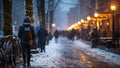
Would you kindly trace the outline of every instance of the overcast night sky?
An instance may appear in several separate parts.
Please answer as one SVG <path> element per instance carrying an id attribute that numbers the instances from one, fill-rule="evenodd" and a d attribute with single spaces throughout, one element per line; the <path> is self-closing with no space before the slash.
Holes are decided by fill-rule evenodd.
<path id="1" fill-rule="evenodd" d="M 74 7 L 76 5 L 70 5 L 72 4 L 76 4 L 77 2 L 77 0 L 61 0 L 61 1 L 57 7 L 55 12 L 54 19 L 54 24 L 55 22 L 57 26 L 62 30 L 66 29 L 68 26 L 67 25 L 68 21 L 67 14 L 68 13 L 70 8 Z M 66 4 L 69 3 L 71 4 Z M 64 2 L 64 3 L 63 4 L 63 2 Z"/>

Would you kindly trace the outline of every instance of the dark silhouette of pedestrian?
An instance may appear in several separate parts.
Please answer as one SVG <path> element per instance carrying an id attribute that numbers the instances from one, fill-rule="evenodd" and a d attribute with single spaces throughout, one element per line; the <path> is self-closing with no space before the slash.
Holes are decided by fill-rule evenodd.
<path id="1" fill-rule="evenodd" d="M 25 67 L 27 62 L 27 66 L 30 66 L 30 58 L 31 58 L 31 52 L 30 52 L 31 47 L 34 45 L 35 42 L 34 41 L 35 40 L 35 30 L 34 27 L 31 25 L 31 20 L 29 16 L 26 16 L 23 22 L 23 25 L 22 25 L 19 27 L 18 36 L 20 40 L 20 43 L 22 48 L 22 56 L 23 56 L 23 61 L 25 62 L 23 64 Z M 34 42 L 34 43 L 33 42 Z"/>
<path id="2" fill-rule="evenodd" d="M 73 42 L 75 38 L 76 32 L 73 28 L 70 32 L 70 38 L 69 39 L 73 41 L 71 42 Z"/>
<path id="3" fill-rule="evenodd" d="M 56 29 L 54 33 L 55 41 L 57 44 L 59 36 L 59 31 Z"/>
<path id="4" fill-rule="evenodd" d="M 48 45 L 50 40 L 53 38 L 51 37 L 53 37 L 51 32 L 48 32 L 48 34 L 46 44 Z"/>
<path id="5" fill-rule="evenodd" d="M 98 40 L 99 38 L 97 29 L 94 27 L 91 33 L 92 46 L 92 48 L 96 47 L 98 42 Z"/>
<path id="6" fill-rule="evenodd" d="M 42 25 L 41 23 L 40 28 L 37 33 L 38 41 L 38 47 L 40 47 L 42 53 L 44 51 L 45 53 L 45 47 L 48 34 L 48 33 L 43 24 Z"/>

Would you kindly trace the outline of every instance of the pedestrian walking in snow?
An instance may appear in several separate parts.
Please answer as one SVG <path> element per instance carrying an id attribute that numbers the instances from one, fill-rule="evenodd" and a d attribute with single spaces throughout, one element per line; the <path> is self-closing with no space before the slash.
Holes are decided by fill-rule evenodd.
<path id="1" fill-rule="evenodd" d="M 93 28 L 93 29 L 91 33 L 92 46 L 92 48 L 96 47 L 98 42 L 98 33 L 96 28 Z"/>
<path id="2" fill-rule="evenodd" d="M 75 39 L 75 35 L 76 33 L 74 29 L 73 28 L 70 32 L 69 37 L 70 40 L 72 40 L 72 43 Z"/>
<path id="3" fill-rule="evenodd" d="M 35 37 L 35 32 L 34 28 L 31 24 L 31 20 L 29 16 L 26 16 L 24 20 L 23 26 L 22 24 L 19 28 L 18 35 L 18 36 L 20 40 L 20 43 L 22 47 L 22 52 L 23 60 L 24 62 L 23 64 L 25 67 L 27 62 L 27 66 L 30 66 L 30 62 L 31 54 L 30 50 L 32 46 L 33 46 L 35 42 L 34 43 Z"/>
<path id="4" fill-rule="evenodd" d="M 48 33 L 43 24 L 42 25 L 41 23 L 40 28 L 37 33 L 38 41 L 38 47 L 40 47 L 42 53 L 44 51 L 45 53 L 45 47 L 48 34 Z"/>
<path id="5" fill-rule="evenodd" d="M 55 41 L 57 44 L 59 36 L 59 31 L 56 29 L 54 33 Z"/>

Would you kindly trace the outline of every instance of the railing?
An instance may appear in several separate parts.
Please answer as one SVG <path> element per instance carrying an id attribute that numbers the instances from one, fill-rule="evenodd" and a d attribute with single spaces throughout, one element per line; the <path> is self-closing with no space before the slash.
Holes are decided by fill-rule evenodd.
<path id="1" fill-rule="evenodd" d="M 2 37 L 0 40 L 0 67 L 5 68 L 10 68 L 10 67 L 14 68 L 14 66 L 20 62 L 21 52 L 21 46 L 19 44 L 19 39 L 18 38 L 11 35 L 7 35 L 9 36 Z"/>
<path id="2" fill-rule="evenodd" d="M 109 48 L 113 48 L 112 43 L 112 37 L 101 37 L 99 38 L 100 40 L 101 46 Z"/>

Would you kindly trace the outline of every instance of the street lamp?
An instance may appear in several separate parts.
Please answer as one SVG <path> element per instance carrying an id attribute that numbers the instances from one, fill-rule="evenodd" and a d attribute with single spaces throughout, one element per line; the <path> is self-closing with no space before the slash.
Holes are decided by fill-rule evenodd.
<path id="1" fill-rule="evenodd" d="M 88 24 L 88 26 L 90 26 L 90 22 L 91 18 L 90 16 L 87 16 Z"/>
<path id="2" fill-rule="evenodd" d="M 81 26 L 83 27 L 84 20 L 82 18 L 81 21 Z"/>
<path id="3" fill-rule="evenodd" d="M 111 6 L 112 14 L 112 40 L 114 45 L 115 41 L 115 37 L 114 39 L 115 35 L 113 34 L 115 34 L 114 23 L 115 25 L 114 20 L 114 13 L 116 9 L 116 6 L 114 5 Z"/>
<path id="4" fill-rule="evenodd" d="M 87 16 L 88 23 L 89 25 L 89 21 L 91 20 L 91 17 L 89 16 Z"/>
<path id="5" fill-rule="evenodd" d="M 84 27 L 83 23 L 85 22 L 82 18 L 80 22 L 81 22 L 81 26 L 80 24 L 82 30 Z"/>
<path id="6" fill-rule="evenodd" d="M 81 23 L 79 20 L 78 22 L 79 26 Z"/>
<path id="7" fill-rule="evenodd" d="M 98 16 L 99 16 L 97 12 L 95 13 L 94 14 L 95 19 L 96 17 L 96 21 L 95 25 L 98 30 L 97 24 L 99 22 L 97 20 Z"/>
<path id="8" fill-rule="evenodd" d="M 87 20 L 90 21 L 91 20 L 90 16 L 87 16 Z"/>
<path id="9" fill-rule="evenodd" d="M 84 23 L 84 21 L 85 20 L 81 19 L 81 23 Z"/>
<path id="10" fill-rule="evenodd" d="M 52 32 L 55 30 L 56 26 L 56 24 L 52 23 L 51 27 L 52 25 Z"/>
<path id="11" fill-rule="evenodd" d="M 115 11 L 116 10 L 116 6 L 114 5 L 112 5 L 111 8 L 112 11 Z"/>
<path id="12" fill-rule="evenodd" d="M 94 16 L 97 17 L 98 17 L 98 13 L 95 13 Z"/>
<path id="13" fill-rule="evenodd" d="M 53 23 L 52 26 L 54 29 L 56 26 L 56 24 Z"/>

